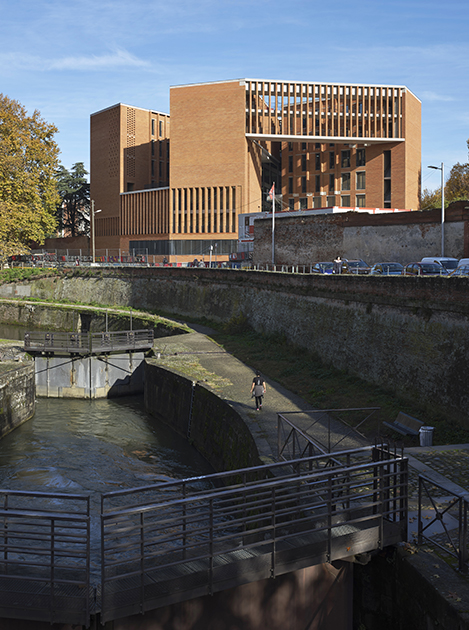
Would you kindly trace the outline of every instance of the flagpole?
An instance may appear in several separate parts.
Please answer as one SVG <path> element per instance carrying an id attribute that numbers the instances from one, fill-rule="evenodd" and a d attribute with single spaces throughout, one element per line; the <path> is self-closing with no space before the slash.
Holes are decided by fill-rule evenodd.
<path id="1" fill-rule="evenodd" d="M 275 266 L 275 183 L 274 183 L 271 190 L 272 192 L 272 265 Z"/>

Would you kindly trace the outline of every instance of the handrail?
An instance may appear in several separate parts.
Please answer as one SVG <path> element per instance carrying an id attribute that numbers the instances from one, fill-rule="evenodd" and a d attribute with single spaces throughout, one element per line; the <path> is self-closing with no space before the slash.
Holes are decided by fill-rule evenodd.
<path id="1" fill-rule="evenodd" d="M 420 546 L 426 540 L 458 560 L 458 569 L 463 573 L 468 573 L 469 569 L 468 536 L 469 493 L 458 493 L 445 486 L 438 483 L 419 473 L 418 482 L 418 534 L 417 541 Z M 444 516 L 455 507 L 458 509 L 458 541 L 454 541 L 444 521 Z M 422 519 L 422 503 L 424 491 L 430 502 L 435 513 L 434 517 L 424 527 Z M 441 544 L 436 538 L 437 533 L 425 535 L 425 531 L 435 524 L 439 524 L 441 528 L 439 533 L 444 535 L 448 542 L 446 546 Z M 445 492 L 444 500 L 449 502 L 445 508 L 438 504 L 443 503 L 442 499 L 438 500 L 430 490 L 430 485 Z M 448 500 L 448 495 L 453 498 Z"/>
<path id="2" fill-rule="evenodd" d="M 151 329 L 86 333 L 72 332 L 29 331 L 25 333 L 24 342 L 25 352 L 58 352 L 63 351 L 73 354 L 87 354 L 148 349 L 153 346 L 155 332 Z"/>
<path id="3" fill-rule="evenodd" d="M 198 592 L 212 593 L 223 588 L 227 580 L 243 580 L 243 569 L 228 568 L 243 558 L 243 565 L 249 573 L 249 557 L 253 557 L 254 566 L 270 567 L 265 576 L 274 576 L 299 557 L 292 547 L 320 545 L 315 553 L 329 561 L 347 554 L 337 541 L 344 535 L 348 537 L 349 555 L 354 555 L 353 536 L 362 536 L 359 550 L 368 545 L 370 550 L 389 543 L 386 523 L 395 527 L 392 536 L 401 535 L 407 523 L 407 459 L 379 447 L 328 455 L 321 455 L 259 467 L 257 476 L 252 469 L 225 472 L 191 480 L 182 480 L 102 495 L 101 525 L 102 537 L 102 571 L 103 621 L 126 614 L 131 610 L 145 610 L 146 602 L 136 584 L 153 584 L 156 591 L 167 589 L 168 574 L 184 582 L 186 563 L 197 573 Z M 339 465 L 315 469 L 309 465 L 321 459 L 336 460 Z M 211 487 L 196 488 L 196 481 L 212 482 Z M 131 594 L 129 590 L 132 580 L 136 581 Z M 174 587 L 179 593 L 181 587 L 177 581 Z M 352 464 L 352 453 L 359 458 Z M 229 484 L 220 488 L 221 480 Z M 245 474 L 248 470 L 251 474 L 248 480 Z"/>

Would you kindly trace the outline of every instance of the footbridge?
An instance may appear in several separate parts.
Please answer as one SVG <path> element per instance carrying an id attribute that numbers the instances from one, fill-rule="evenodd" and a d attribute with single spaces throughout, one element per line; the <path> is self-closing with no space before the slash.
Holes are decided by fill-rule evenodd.
<path id="1" fill-rule="evenodd" d="M 46 397 L 95 398 L 141 393 L 143 389 L 143 364 L 145 352 L 152 348 L 154 337 L 153 329 L 104 332 L 52 332 L 36 331 L 26 332 L 24 340 L 24 348 L 27 353 L 34 357 L 36 389 L 37 395 Z"/>
<path id="2" fill-rule="evenodd" d="M 7 492 L 0 493 L 0 617 L 89 625 L 91 616 L 100 613 L 101 623 L 195 598 L 247 583 L 278 576 L 295 570 L 341 559 L 353 559 L 406 539 L 408 487 L 407 459 L 383 445 L 318 455 L 256 467 L 103 494 L 99 515 L 90 513 L 90 497 L 78 495 Z"/>

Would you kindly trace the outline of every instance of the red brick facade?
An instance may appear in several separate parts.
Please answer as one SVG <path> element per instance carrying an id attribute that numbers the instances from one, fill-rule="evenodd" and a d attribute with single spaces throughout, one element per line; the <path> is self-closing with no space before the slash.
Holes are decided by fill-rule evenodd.
<path id="1" fill-rule="evenodd" d="M 265 196 L 275 181 L 281 207 L 297 210 L 334 206 L 418 209 L 420 172 L 420 101 L 403 86 L 376 86 L 256 81 L 241 80 L 172 87 L 170 91 L 171 130 L 169 115 L 120 104 L 91 115 L 91 196 L 101 213 L 96 216 L 96 249 L 137 249 L 183 261 L 205 254 L 215 244 L 222 259 L 237 248 L 238 215 L 269 209 Z"/>

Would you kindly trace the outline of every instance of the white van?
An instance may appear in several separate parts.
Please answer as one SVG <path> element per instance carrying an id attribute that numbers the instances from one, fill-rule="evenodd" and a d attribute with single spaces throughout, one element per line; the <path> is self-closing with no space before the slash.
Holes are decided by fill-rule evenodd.
<path id="1" fill-rule="evenodd" d="M 447 271 L 449 273 L 458 267 L 458 259 L 449 257 L 426 257 L 421 260 L 422 263 L 431 263 L 433 262 L 442 265 Z"/>
<path id="2" fill-rule="evenodd" d="M 458 267 L 465 265 L 469 265 L 469 258 L 463 258 L 459 260 Z"/>

